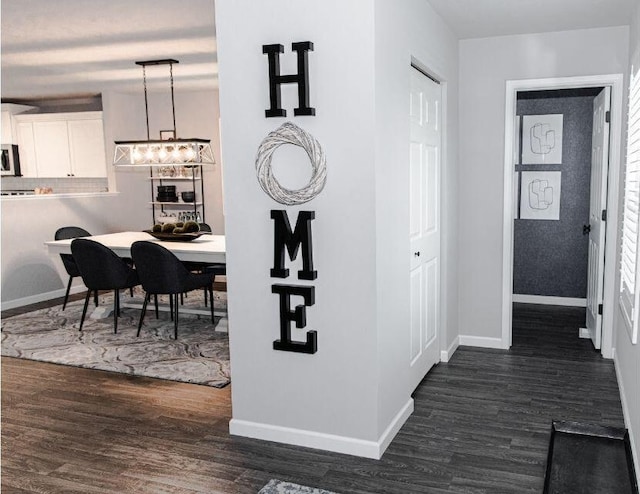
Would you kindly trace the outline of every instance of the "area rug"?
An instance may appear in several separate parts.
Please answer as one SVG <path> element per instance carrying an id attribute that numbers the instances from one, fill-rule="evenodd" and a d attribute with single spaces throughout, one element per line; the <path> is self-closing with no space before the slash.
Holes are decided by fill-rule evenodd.
<path id="1" fill-rule="evenodd" d="M 260 490 L 258 494 L 337 494 L 333 492 L 321 489 L 303 486 L 295 483 L 281 481 L 276 479 L 273 479 Z"/>
<path id="2" fill-rule="evenodd" d="M 565 421 L 553 421 L 548 455 L 544 489 L 543 494 L 568 494 L 572 493 L 591 494 L 638 494 L 638 490 L 628 432 L 624 429 Z"/>
<path id="3" fill-rule="evenodd" d="M 174 326 L 168 311 L 160 312 L 158 320 L 154 315 L 153 302 L 149 305 L 140 336 L 136 337 L 140 308 L 122 308 L 118 324 L 118 334 L 113 333 L 113 316 L 102 319 L 92 319 L 89 315 L 95 306 L 91 301 L 82 331 L 78 331 L 84 300 L 69 303 L 65 311 L 59 306 L 2 319 L 1 352 L 2 356 L 14 357 L 129 374 L 204 385 L 220 388 L 228 385 L 230 381 L 228 340 L 226 316 L 215 317 L 215 327 L 209 316 L 179 313 L 178 341 L 173 339 Z M 226 314 L 226 292 L 214 292 L 216 313 Z M 202 308 L 204 301 L 203 295 L 196 291 L 189 294 L 184 305 Z M 142 292 L 136 291 L 133 298 L 126 292 L 121 293 L 121 303 L 142 303 Z M 99 307 L 111 308 L 113 304 L 112 294 L 100 295 Z M 161 298 L 160 302 L 168 302 L 168 298 Z"/>

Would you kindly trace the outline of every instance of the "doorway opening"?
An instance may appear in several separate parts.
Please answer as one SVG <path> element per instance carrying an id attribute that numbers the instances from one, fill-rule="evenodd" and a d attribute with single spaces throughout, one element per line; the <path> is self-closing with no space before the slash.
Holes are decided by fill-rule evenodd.
<path id="1" fill-rule="evenodd" d="M 584 307 L 589 332 L 582 329 L 581 336 L 589 336 L 605 357 L 612 357 L 612 325 L 615 267 L 613 262 L 604 263 L 604 258 L 615 259 L 614 242 L 604 243 L 605 234 L 615 239 L 617 224 L 618 177 L 620 168 L 620 150 L 622 94 L 622 75 L 519 81 L 507 81 L 505 124 L 503 275 L 502 347 L 510 348 L 512 340 L 512 302 Z M 612 102 L 606 139 L 607 149 L 601 149 L 593 131 L 595 101 Z M 596 160 L 591 174 L 592 158 L 599 153 L 606 159 Z"/>

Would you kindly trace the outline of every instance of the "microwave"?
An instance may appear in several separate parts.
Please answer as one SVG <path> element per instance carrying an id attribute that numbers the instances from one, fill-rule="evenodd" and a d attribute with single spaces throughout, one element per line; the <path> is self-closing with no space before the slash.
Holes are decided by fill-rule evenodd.
<path id="1" fill-rule="evenodd" d="M 2 145 L 1 146 L 1 162 L 0 175 L 5 176 L 21 176 L 19 153 L 18 152 L 18 145 Z"/>

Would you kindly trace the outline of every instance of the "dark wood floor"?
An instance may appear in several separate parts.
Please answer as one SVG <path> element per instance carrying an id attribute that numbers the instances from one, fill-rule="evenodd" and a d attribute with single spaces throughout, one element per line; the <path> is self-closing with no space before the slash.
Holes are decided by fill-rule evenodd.
<path id="1" fill-rule="evenodd" d="M 550 426 L 553 419 L 573 420 L 623 427 L 623 418 L 613 363 L 602 359 L 587 342 L 576 337 L 583 318 L 580 311 L 550 307 L 515 305 L 513 349 L 505 351 L 460 347 L 448 364 L 439 364 L 427 376 L 415 392 L 415 410 L 380 461 L 228 436 L 228 421 L 231 415 L 230 388 L 220 389 L 7 358 L 2 358 L 2 493 L 223 493 L 255 493 L 272 477 L 344 493 L 542 493 Z"/>

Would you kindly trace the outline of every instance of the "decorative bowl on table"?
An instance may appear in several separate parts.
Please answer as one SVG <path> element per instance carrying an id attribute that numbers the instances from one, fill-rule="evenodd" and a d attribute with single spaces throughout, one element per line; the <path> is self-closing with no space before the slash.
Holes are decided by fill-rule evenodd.
<path id="1" fill-rule="evenodd" d="M 147 233 L 159 240 L 164 241 L 186 242 L 194 240 L 205 234 L 205 232 L 176 233 L 159 232 L 155 232 L 152 230 L 143 230 L 143 232 Z"/>

